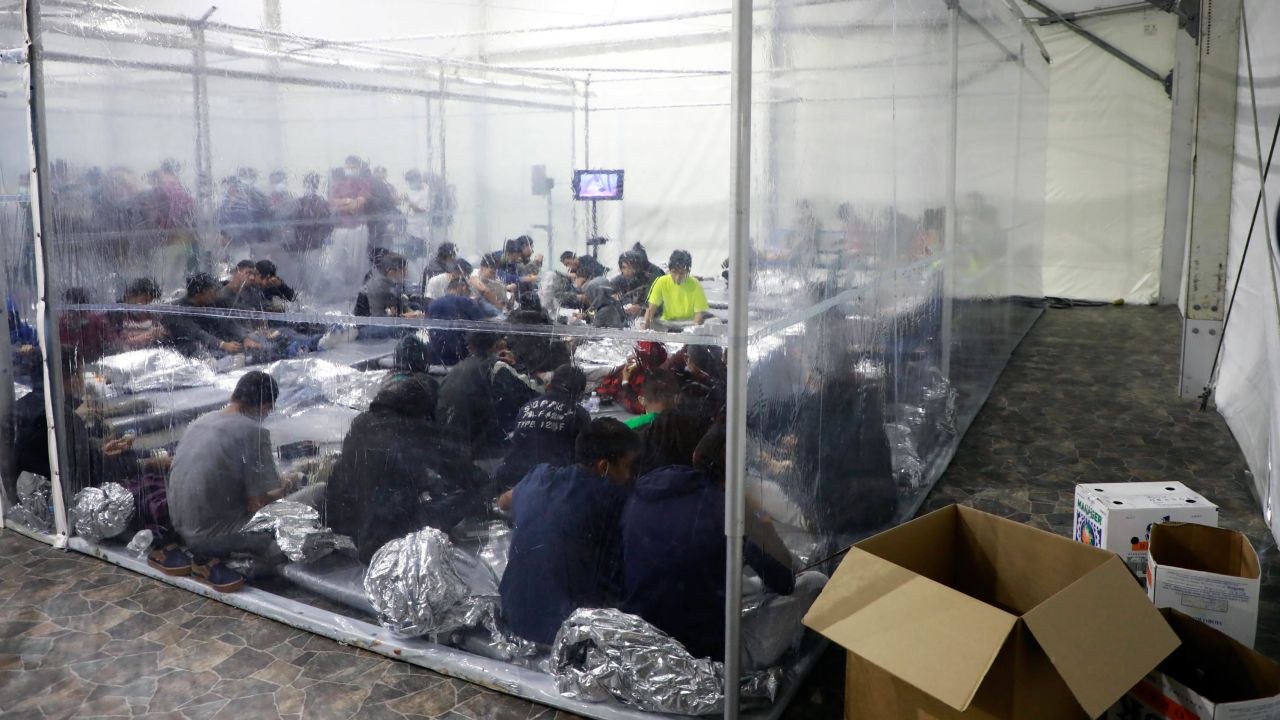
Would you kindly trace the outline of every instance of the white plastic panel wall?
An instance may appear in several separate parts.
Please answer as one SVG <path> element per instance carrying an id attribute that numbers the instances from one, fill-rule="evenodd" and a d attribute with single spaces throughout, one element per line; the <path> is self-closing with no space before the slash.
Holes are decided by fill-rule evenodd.
<path id="1" fill-rule="evenodd" d="M 756 40 L 757 83 L 754 109 L 752 326 L 748 429 L 753 444 L 748 496 L 759 497 L 802 556 L 818 562 L 850 541 L 911 516 L 944 469 L 956 444 L 1038 310 L 1040 221 L 1043 188 L 1044 64 L 1034 52 L 1022 60 L 1024 37 L 1001 2 L 963 2 L 954 16 L 944 3 L 901 1 L 889 4 L 838 4 L 756 14 L 766 29 Z"/>

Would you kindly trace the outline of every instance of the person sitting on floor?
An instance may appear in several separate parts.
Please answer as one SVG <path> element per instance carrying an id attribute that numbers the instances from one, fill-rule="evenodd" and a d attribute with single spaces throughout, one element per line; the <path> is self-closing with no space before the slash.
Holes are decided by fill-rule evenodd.
<path id="1" fill-rule="evenodd" d="M 161 344 L 168 339 L 168 333 L 157 314 L 144 311 L 130 311 L 122 313 L 112 313 L 111 318 L 115 324 L 116 341 L 122 350 L 132 350 L 150 347 Z M 162 296 L 159 287 L 151 278 L 137 278 L 128 284 L 120 300 L 122 304 L 141 306 L 150 305 Z"/>
<path id="2" fill-rule="evenodd" d="M 436 414 L 437 421 L 462 437 L 468 446 L 471 457 L 493 457 L 500 453 L 504 437 L 499 425 L 495 407 L 492 379 L 494 367 L 498 360 L 495 350 L 499 337 L 491 333 L 474 332 L 466 334 L 467 357 L 451 368 L 441 386 Z"/>
<path id="3" fill-rule="evenodd" d="M 259 260 L 256 264 L 260 288 L 267 302 L 272 305 L 278 305 L 284 302 L 294 302 L 297 296 L 295 290 L 287 284 L 283 280 L 278 274 L 277 266 L 270 260 Z"/>
<path id="4" fill-rule="evenodd" d="M 623 328 L 627 326 L 628 318 L 625 309 L 615 296 L 612 286 L 602 278 L 589 282 L 585 287 L 586 294 L 588 298 L 589 311 L 582 314 L 592 326 L 600 328 Z"/>
<path id="5" fill-rule="evenodd" d="M 498 277 L 498 267 L 501 261 L 494 252 L 482 257 L 480 267 L 476 269 L 469 279 L 473 297 L 491 317 L 499 315 L 506 310 L 510 301 L 510 289 L 515 287 L 506 285 Z"/>
<path id="6" fill-rule="evenodd" d="M 702 416 L 710 422 L 718 422 L 725 412 L 727 379 L 727 366 L 722 348 L 706 345 L 688 345 L 668 359 L 664 367 L 672 370 L 680 382 L 683 408 L 689 413 Z"/>
<path id="7" fill-rule="evenodd" d="M 462 442 L 434 422 L 437 400 L 436 381 L 425 375 L 395 374 L 382 386 L 369 408 L 354 419 L 343 442 L 342 451 L 326 487 L 327 524 L 336 532 L 350 536 L 355 542 L 361 561 L 367 563 L 385 543 L 425 527 L 433 527 L 447 533 L 462 519 L 484 515 L 484 497 L 491 497 L 489 477 L 468 460 L 469 451 Z"/>
<path id="8" fill-rule="evenodd" d="M 473 269 L 467 261 L 457 256 L 457 246 L 451 242 L 445 242 L 438 247 L 435 255 L 424 270 L 421 282 L 424 294 L 429 298 L 433 297 L 426 292 L 429 279 L 450 272 L 456 265 L 463 275 L 470 275 Z"/>
<path id="9" fill-rule="evenodd" d="M 697 445 L 692 465 L 669 465 L 638 477 L 621 517 L 623 595 L 622 610 L 640 616 L 682 643 L 694 657 L 723 661 L 726 547 L 724 531 L 725 429 L 716 425 Z M 798 581 L 793 575 L 795 562 L 764 513 L 747 512 L 744 559 L 772 593 L 761 608 L 743 617 L 743 661 L 747 668 L 758 669 L 773 666 L 803 629 L 799 621 L 824 586 L 826 578 L 819 573 L 802 573 Z"/>
<path id="10" fill-rule="evenodd" d="M 589 281 L 595 278 L 607 275 L 607 270 L 595 257 L 588 255 L 577 256 L 573 251 L 566 250 L 560 256 L 561 264 L 571 273 L 574 278 Z"/>
<path id="11" fill-rule="evenodd" d="M 267 305 L 267 300 L 260 286 L 260 278 L 256 263 L 250 260 L 240 260 L 233 274 L 218 292 L 217 304 L 222 307 L 243 310 L 264 311 Z"/>
<path id="12" fill-rule="evenodd" d="M 494 412 L 500 431 L 506 438 L 514 431 L 517 417 L 521 408 L 527 403 L 541 395 L 544 389 L 544 383 L 536 377 L 521 372 L 518 368 L 520 364 L 518 356 L 506 343 L 505 339 L 500 339 L 495 347 L 496 358 L 491 375 L 491 381 Z"/>
<path id="13" fill-rule="evenodd" d="M 586 386 L 586 377 L 580 369 L 571 365 L 564 365 L 556 369 L 544 395 L 524 404 L 518 412 L 511 441 L 511 448 L 496 475 L 496 481 L 504 490 L 512 487 L 533 468 L 544 463 L 557 467 L 572 463 L 574 442 L 578 434 L 590 421 L 590 416 L 579 403 Z"/>
<path id="14" fill-rule="evenodd" d="M 150 563 L 167 574 L 193 574 L 197 579 L 222 592 L 238 590 L 246 579 L 221 562 L 233 556 L 247 556 L 268 567 L 287 561 L 270 533 L 246 533 L 241 530 L 259 509 L 287 494 L 290 483 L 282 480 L 276 467 L 270 432 L 261 424 L 272 410 L 280 391 L 276 382 L 267 372 L 249 370 L 237 383 L 226 408 L 203 415 L 188 426 L 177 447 L 167 487 L 168 507 L 173 526 L 192 557 L 185 567 L 174 552 L 154 551 Z"/>
<path id="15" fill-rule="evenodd" d="M 692 463 L 694 450 L 698 442 L 711 426 L 711 422 L 704 417 L 685 411 L 678 383 L 668 371 L 658 370 L 650 377 L 644 387 L 644 398 L 646 406 L 654 409 L 654 417 L 646 424 L 637 429 L 642 442 L 642 449 L 636 464 L 637 474 L 643 474 L 663 466 L 672 464 L 687 465 Z"/>
<path id="16" fill-rule="evenodd" d="M 626 498 L 638 445 L 636 434 L 614 418 L 597 418 L 584 428 L 575 441 L 575 464 L 557 468 L 546 463 L 538 466 L 498 500 L 500 509 L 511 512 L 514 528 L 507 568 L 499 584 L 503 615 L 514 633 L 535 643 L 550 644 L 566 618 L 580 607 L 614 607 L 620 587 L 620 539 L 618 523 Z"/>
<path id="17" fill-rule="evenodd" d="M 486 315 L 477 303 L 469 297 L 469 285 L 463 277 L 453 277 L 447 287 L 448 291 L 444 296 L 433 300 L 428 307 L 427 317 L 436 320 L 465 320 L 476 321 L 488 319 Z M 434 329 L 429 331 L 430 343 L 443 364 L 450 366 L 457 364 L 466 356 L 465 330 Z"/>
<path id="18" fill-rule="evenodd" d="M 654 281 L 647 299 L 648 307 L 645 313 L 642 326 L 647 329 L 652 326 L 660 310 L 662 322 L 678 322 L 691 321 L 700 326 L 709 316 L 709 306 L 699 280 L 690 274 L 691 256 L 686 250 L 676 250 L 670 256 L 668 273 Z"/>
<path id="19" fill-rule="evenodd" d="M 233 319 L 216 315 L 165 313 L 162 317 L 162 321 L 176 348 L 185 355 L 191 356 L 208 352 L 217 353 L 237 353 L 246 348 L 253 349 L 264 347 L 249 336 L 244 327 Z M 195 273 L 188 278 L 185 296 L 175 302 L 176 306 L 197 309 L 217 309 L 218 285 L 212 277 L 205 273 Z"/>
<path id="20" fill-rule="evenodd" d="M 379 254 L 369 278 L 358 295 L 353 311 L 354 315 L 364 317 L 394 317 L 421 318 L 424 313 L 413 308 L 406 299 L 404 284 L 407 271 L 407 261 L 403 256 L 392 252 Z"/>
<path id="21" fill-rule="evenodd" d="M 664 274 L 661 269 L 649 262 L 646 253 L 638 242 L 632 249 L 625 252 L 619 257 L 619 274 L 610 281 L 623 305 L 629 317 L 643 315 L 646 308 L 648 295 L 653 282 Z"/>

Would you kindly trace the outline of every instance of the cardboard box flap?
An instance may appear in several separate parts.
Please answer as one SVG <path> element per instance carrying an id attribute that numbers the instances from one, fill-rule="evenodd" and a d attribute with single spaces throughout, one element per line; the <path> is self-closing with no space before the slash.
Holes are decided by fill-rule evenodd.
<path id="1" fill-rule="evenodd" d="M 1112 558 L 1023 616 L 1024 621 L 1080 705 L 1090 717 L 1098 717 L 1174 650 L 1180 644 L 1177 637 L 1147 599 L 1119 557 Z"/>
<path id="2" fill-rule="evenodd" d="M 855 654 L 960 712 L 966 710 L 1018 619 L 1014 616 L 856 547 L 847 556 L 805 618 L 803 623 Z"/>
<path id="3" fill-rule="evenodd" d="M 1161 609 L 1161 613 L 1182 642 L 1181 646 L 1159 666 L 1159 670 L 1212 702 L 1220 704 L 1246 702 L 1280 695 L 1280 665 L 1274 661 L 1200 621 L 1172 609 Z"/>

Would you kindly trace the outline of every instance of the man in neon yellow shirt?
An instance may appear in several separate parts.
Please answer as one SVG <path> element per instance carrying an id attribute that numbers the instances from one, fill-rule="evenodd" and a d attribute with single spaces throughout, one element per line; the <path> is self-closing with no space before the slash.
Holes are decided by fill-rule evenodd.
<path id="1" fill-rule="evenodd" d="M 701 325 L 708 315 L 709 307 L 702 287 L 699 281 L 690 274 L 691 256 L 686 250 L 675 250 L 669 260 L 668 273 L 654 281 L 648 296 L 648 308 L 643 319 L 643 329 L 649 329 L 660 307 L 662 312 L 661 321 L 684 321 L 693 320 L 695 324 Z"/>

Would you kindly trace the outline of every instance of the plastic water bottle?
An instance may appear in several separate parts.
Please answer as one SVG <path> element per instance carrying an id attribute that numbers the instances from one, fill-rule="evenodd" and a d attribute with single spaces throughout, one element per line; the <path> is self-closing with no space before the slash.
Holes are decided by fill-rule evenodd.
<path id="1" fill-rule="evenodd" d="M 598 393 L 593 391 L 586 403 L 585 408 L 589 413 L 593 415 L 599 412 L 601 405 Z"/>

